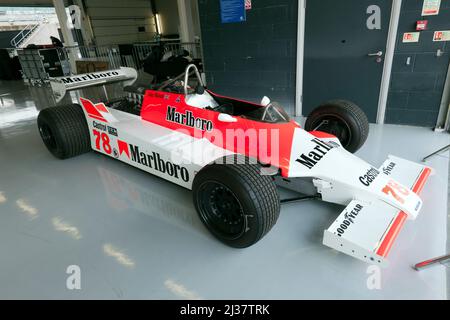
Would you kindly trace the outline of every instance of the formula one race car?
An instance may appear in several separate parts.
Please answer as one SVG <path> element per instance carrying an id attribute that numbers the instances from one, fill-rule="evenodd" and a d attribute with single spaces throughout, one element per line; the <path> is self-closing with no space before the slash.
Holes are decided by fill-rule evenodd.
<path id="1" fill-rule="evenodd" d="M 387 265 L 386 257 L 406 219 L 414 220 L 422 207 L 422 202 L 418 195 L 431 172 L 429 168 L 391 155 L 378 169 L 352 154 L 362 146 L 368 135 L 368 121 L 363 112 L 353 103 L 341 100 L 330 101 L 316 108 L 308 117 L 304 128 L 290 118 L 280 105 L 266 97 L 258 104 L 218 95 L 206 89 L 195 65 L 189 65 L 184 74 L 147 89 L 128 86 L 124 88 L 130 95 L 125 99 L 96 103 L 80 97 L 80 103 L 43 109 L 38 116 L 38 125 L 41 137 L 49 151 L 58 158 L 63 159 L 82 154 L 92 149 L 192 190 L 195 207 L 202 221 L 214 236 L 229 246 L 240 248 L 247 247 L 259 241 L 276 223 L 280 210 L 280 198 L 276 188 L 277 184 L 302 193 L 304 198 L 316 198 L 346 206 L 324 234 L 323 244 L 369 263 Z M 117 70 L 53 79 L 52 86 L 59 100 L 67 90 L 116 81 L 132 82 L 136 75 L 133 69 L 122 68 Z"/>

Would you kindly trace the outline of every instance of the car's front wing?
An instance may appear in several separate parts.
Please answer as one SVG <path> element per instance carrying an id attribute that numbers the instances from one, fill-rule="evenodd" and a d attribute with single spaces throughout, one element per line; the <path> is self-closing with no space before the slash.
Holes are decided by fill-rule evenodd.
<path id="1" fill-rule="evenodd" d="M 387 262 L 386 258 L 406 220 L 408 216 L 405 212 L 401 211 L 381 200 L 377 201 L 367 202 L 357 200 L 353 200 L 349 204 L 327 230 L 324 231 L 323 244 L 354 257 L 370 263 L 386 266 Z M 393 192 L 396 197 L 401 201 L 402 197 L 407 195 L 408 192 L 419 194 L 432 170 L 428 167 L 406 160 L 392 156 L 389 157 L 378 170 L 382 173 L 388 175 L 393 179 L 400 182 L 404 185 L 410 187 L 410 191 L 393 185 L 389 192 Z"/>

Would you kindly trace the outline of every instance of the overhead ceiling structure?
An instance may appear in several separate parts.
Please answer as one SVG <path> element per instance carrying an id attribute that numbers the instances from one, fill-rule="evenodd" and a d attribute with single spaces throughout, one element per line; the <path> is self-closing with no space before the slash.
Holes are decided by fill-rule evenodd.
<path id="1" fill-rule="evenodd" d="M 52 0 L 0 0 L 0 7 L 3 6 L 7 6 L 12 7 L 12 6 L 16 7 L 33 6 L 43 6 L 50 7 L 54 6 Z"/>

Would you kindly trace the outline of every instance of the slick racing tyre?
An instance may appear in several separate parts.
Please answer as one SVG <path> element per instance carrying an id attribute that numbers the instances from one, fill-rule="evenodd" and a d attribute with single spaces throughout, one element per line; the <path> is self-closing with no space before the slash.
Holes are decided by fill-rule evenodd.
<path id="1" fill-rule="evenodd" d="M 280 210 L 280 199 L 275 184 L 270 176 L 264 176 L 260 174 L 260 166 L 256 164 L 227 164 L 232 162 L 224 162 L 225 164 L 211 164 L 202 169 L 196 176 L 193 183 L 193 191 L 194 203 L 201 220 L 212 234 L 222 242 L 232 247 L 241 248 L 249 247 L 259 241 L 275 224 L 278 218 Z"/>
<path id="2" fill-rule="evenodd" d="M 361 109 L 355 104 L 349 101 L 341 100 L 331 100 L 319 106 L 312 111 L 307 118 L 305 125 L 305 130 L 310 131 L 322 131 L 336 136 L 347 151 L 354 153 L 362 146 L 368 137 L 369 125 L 367 117 Z"/>
<path id="3" fill-rule="evenodd" d="M 71 105 L 52 107 L 40 111 L 37 121 L 39 132 L 44 143 L 48 150 L 56 157 L 60 159 L 64 159 L 76 156 L 87 152 L 91 150 L 89 131 L 84 114 L 80 105 L 74 104 Z"/>

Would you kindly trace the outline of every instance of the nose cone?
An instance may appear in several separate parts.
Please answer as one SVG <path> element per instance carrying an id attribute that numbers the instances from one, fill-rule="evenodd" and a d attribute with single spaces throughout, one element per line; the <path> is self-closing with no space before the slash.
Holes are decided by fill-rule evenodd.
<path id="1" fill-rule="evenodd" d="M 422 203 L 421 199 L 407 187 L 366 162 L 340 147 L 333 146 L 299 128 L 295 130 L 288 173 L 289 177 L 309 177 L 316 178 L 316 186 L 321 194 L 323 200 L 347 205 L 352 200 L 356 199 L 369 202 L 380 201 L 387 203 L 407 213 L 410 218 L 414 219 L 420 210 Z"/>

